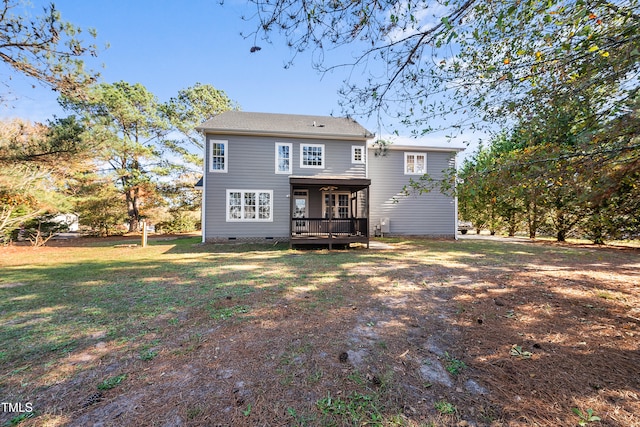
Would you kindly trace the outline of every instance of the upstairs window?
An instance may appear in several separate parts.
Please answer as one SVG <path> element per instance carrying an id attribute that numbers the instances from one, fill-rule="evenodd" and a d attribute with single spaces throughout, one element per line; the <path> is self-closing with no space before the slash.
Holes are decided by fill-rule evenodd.
<path id="1" fill-rule="evenodd" d="M 216 140 L 210 140 L 210 148 L 209 171 L 211 172 L 226 173 L 228 166 L 228 152 L 227 147 L 228 141 Z"/>
<path id="2" fill-rule="evenodd" d="M 276 143 L 275 148 L 275 174 L 292 174 L 292 165 L 291 161 L 292 151 L 292 143 Z"/>
<path id="3" fill-rule="evenodd" d="M 324 168 L 324 144 L 302 144 L 300 154 L 300 168 Z"/>
<path id="4" fill-rule="evenodd" d="M 352 163 L 355 164 L 364 164 L 365 162 L 365 154 L 364 147 L 362 146 L 352 146 Z"/>
<path id="5" fill-rule="evenodd" d="M 405 174 L 410 175 L 423 175 L 427 172 L 426 165 L 426 153 L 413 153 L 405 152 L 404 164 L 405 170 Z"/>

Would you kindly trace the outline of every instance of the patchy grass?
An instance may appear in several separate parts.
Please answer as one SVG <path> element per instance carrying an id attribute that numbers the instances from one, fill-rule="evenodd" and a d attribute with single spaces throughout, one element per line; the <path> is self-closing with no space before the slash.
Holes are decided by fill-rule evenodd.
<path id="1" fill-rule="evenodd" d="M 459 375 L 462 371 L 464 369 L 468 366 L 462 361 L 453 357 L 446 352 L 445 353 L 445 368 L 450 374 L 455 376 Z"/>
<path id="2" fill-rule="evenodd" d="M 640 377 L 638 328 L 640 323 L 640 254 L 637 249 L 481 240 L 444 241 L 432 240 L 383 239 L 393 250 L 297 251 L 282 245 L 200 245 L 196 237 L 153 242 L 146 248 L 114 247 L 114 241 L 80 240 L 57 248 L 0 247 L 0 388 L 3 402 L 32 402 L 34 411 L 28 418 L 18 413 L 0 413 L 0 424 L 41 425 L 91 425 L 95 423 L 219 425 L 392 425 L 407 426 L 472 424 L 481 425 L 574 425 L 578 422 L 612 426 L 640 424 Z"/>
<path id="3" fill-rule="evenodd" d="M 98 385 L 98 389 L 101 390 L 109 390 L 116 387 L 117 386 L 126 379 L 127 375 L 126 374 L 122 374 L 117 376 L 108 378 L 103 381 Z"/>

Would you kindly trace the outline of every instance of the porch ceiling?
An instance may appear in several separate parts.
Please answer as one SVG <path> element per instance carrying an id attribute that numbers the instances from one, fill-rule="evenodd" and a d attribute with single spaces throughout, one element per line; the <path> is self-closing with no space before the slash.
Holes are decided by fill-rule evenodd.
<path id="1" fill-rule="evenodd" d="M 344 177 L 298 177 L 292 176 L 290 179 L 290 184 L 297 186 L 326 186 L 328 185 L 340 187 L 349 187 L 357 190 L 367 188 L 371 185 L 371 180 L 366 178 Z"/>

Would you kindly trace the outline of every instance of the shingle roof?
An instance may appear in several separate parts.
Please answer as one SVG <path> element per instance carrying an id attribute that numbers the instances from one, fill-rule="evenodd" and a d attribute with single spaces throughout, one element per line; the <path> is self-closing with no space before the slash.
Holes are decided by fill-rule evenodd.
<path id="1" fill-rule="evenodd" d="M 237 111 L 229 111 L 216 116 L 200 125 L 197 130 L 207 133 L 219 134 L 262 135 L 333 139 L 367 140 L 374 135 L 351 118 L 339 117 L 284 114 L 243 112 Z"/>

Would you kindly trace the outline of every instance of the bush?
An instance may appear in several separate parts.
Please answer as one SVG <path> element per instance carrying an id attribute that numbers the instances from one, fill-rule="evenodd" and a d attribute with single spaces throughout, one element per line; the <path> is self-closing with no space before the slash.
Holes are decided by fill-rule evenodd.
<path id="1" fill-rule="evenodd" d="M 186 211 L 188 212 L 181 211 L 171 212 L 171 220 L 162 222 L 156 224 L 156 232 L 161 233 L 182 233 L 196 231 L 198 228 L 199 219 L 196 218 L 194 212 Z"/>
<path id="2" fill-rule="evenodd" d="M 34 247 L 43 246 L 58 233 L 68 231 L 69 225 L 64 222 L 56 220 L 57 214 L 47 214 L 40 217 L 32 219 L 24 223 L 21 228 L 15 229 L 11 232 L 11 240 L 16 241 L 29 240 Z"/>

